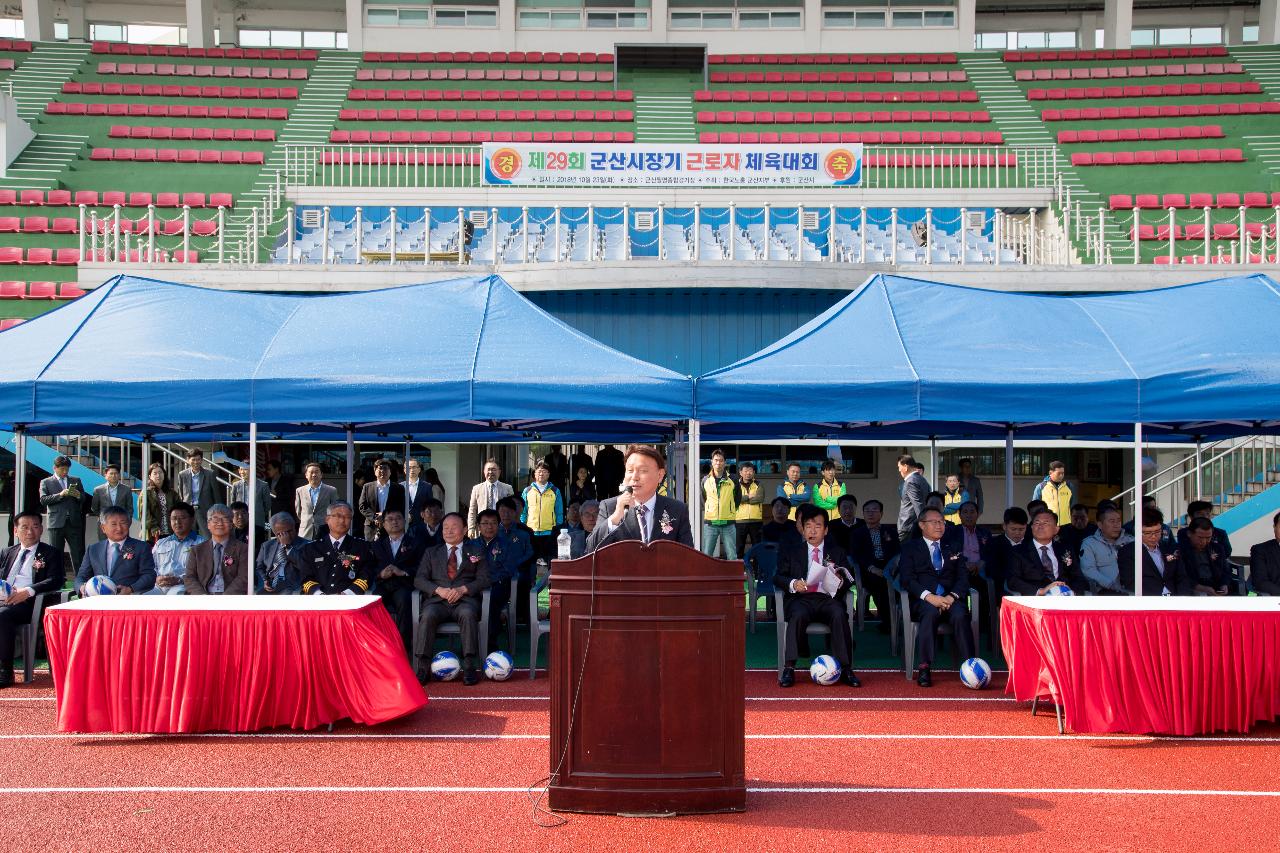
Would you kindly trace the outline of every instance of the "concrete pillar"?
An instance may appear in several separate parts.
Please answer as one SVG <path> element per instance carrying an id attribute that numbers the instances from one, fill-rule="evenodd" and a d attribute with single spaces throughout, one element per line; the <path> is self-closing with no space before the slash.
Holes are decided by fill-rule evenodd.
<path id="1" fill-rule="evenodd" d="M 235 9 L 227 11 L 219 12 L 216 16 L 219 46 L 237 46 L 239 42 L 239 26 Z"/>
<path id="2" fill-rule="evenodd" d="M 1099 18 L 1096 12 L 1084 12 L 1081 16 L 1080 26 L 1077 32 L 1077 48 L 1086 50 L 1095 49 L 1097 32 L 1100 27 Z"/>
<path id="3" fill-rule="evenodd" d="M 517 49 L 517 31 L 516 27 L 517 15 L 516 0 L 498 0 L 498 31 L 504 34 L 505 48 L 512 49 Z"/>
<path id="4" fill-rule="evenodd" d="M 348 41 L 348 50 L 360 52 L 364 50 L 363 43 L 363 0 L 346 0 L 346 17 Z"/>
<path id="5" fill-rule="evenodd" d="M 186 10 L 187 41 L 188 47 L 199 48 L 214 47 L 215 8 L 213 0 L 185 0 Z"/>
<path id="6" fill-rule="evenodd" d="M 1280 0 L 1261 0 L 1260 7 L 1259 34 L 1259 44 L 1280 44 Z"/>
<path id="7" fill-rule="evenodd" d="M 650 39 L 654 42 L 665 41 L 668 32 L 669 22 L 669 9 L 668 0 L 651 0 L 650 13 Z"/>
<path id="8" fill-rule="evenodd" d="M 52 0 L 22 0 L 22 7 L 25 39 L 35 41 L 52 41 L 54 17 Z"/>
<path id="9" fill-rule="evenodd" d="M 1223 27 L 1224 45 L 1237 45 L 1243 43 L 1244 13 L 1244 7 L 1229 7 L 1225 12 Z"/>
<path id="10" fill-rule="evenodd" d="M 1111 49 L 1129 49 L 1132 45 L 1132 34 L 1133 0 L 1105 0 L 1104 9 L 1104 48 Z"/>
<path id="11" fill-rule="evenodd" d="M 68 40 L 73 41 L 88 41 L 88 26 L 86 17 L 84 0 L 68 0 L 66 7 L 68 30 Z"/>
<path id="12" fill-rule="evenodd" d="M 962 52 L 975 50 L 976 44 L 976 0 L 959 0 L 957 8 L 957 50 Z"/>
<path id="13" fill-rule="evenodd" d="M 808 51 L 820 51 L 822 47 L 822 0 L 804 0 L 803 7 L 803 29 L 804 49 Z"/>

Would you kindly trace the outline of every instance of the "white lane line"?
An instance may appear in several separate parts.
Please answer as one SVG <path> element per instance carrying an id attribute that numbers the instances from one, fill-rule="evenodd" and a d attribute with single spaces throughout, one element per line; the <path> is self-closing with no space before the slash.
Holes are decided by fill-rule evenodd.
<path id="1" fill-rule="evenodd" d="M 288 794 L 349 793 L 357 794 L 380 793 L 467 794 L 521 794 L 537 788 L 527 787 L 439 786 L 279 786 L 257 787 L 207 786 L 164 786 L 68 787 L 47 786 L 43 787 L 0 787 L 0 795 L 43 794 L 127 794 L 131 793 L 146 794 L 247 794 L 280 793 Z M 886 794 L 1024 795 L 1028 796 L 1047 795 L 1126 796 L 1141 797 L 1152 796 L 1280 798 L 1280 791 L 1191 789 L 1085 788 L 905 788 L 848 786 L 844 787 L 747 787 L 747 793 L 754 794 Z"/>
<path id="2" fill-rule="evenodd" d="M 394 741 L 403 740 L 548 740 L 549 734 L 527 733 L 428 733 L 328 732 L 292 732 L 213 732 L 157 734 L 133 733 L 52 733 L 0 734 L 0 741 L 74 741 L 97 740 L 161 741 L 192 738 L 213 739 L 285 739 Z M 846 733 L 797 734 L 769 734 L 745 734 L 747 740 L 770 741 L 810 741 L 814 740 L 847 741 L 1040 741 L 1064 744 L 1085 741 L 1112 741 L 1126 743 L 1244 743 L 1273 744 L 1280 743 L 1280 737 L 1124 735 L 990 734 L 946 734 Z"/>

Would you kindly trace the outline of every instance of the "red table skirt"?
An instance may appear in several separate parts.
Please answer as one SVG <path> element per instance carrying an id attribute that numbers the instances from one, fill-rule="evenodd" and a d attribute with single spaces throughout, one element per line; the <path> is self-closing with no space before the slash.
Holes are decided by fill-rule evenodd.
<path id="1" fill-rule="evenodd" d="M 359 723 L 376 724 L 413 712 L 425 705 L 428 699 L 413 674 L 394 624 L 378 598 L 349 602 L 347 607 L 300 608 L 296 600 L 281 610 L 262 602 L 247 609 L 214 609 L 211 598 L 186 600 L 196 609 L 183 608 L 177 597 L 132 597 L 143 605 L 160 602 L 160 607 L 126 605 L 121 596 L 104 608 L 105 598 L 59 606 L 46 611 L 44 625 L 57 695 L 58 729 L 65 732 L 185 733 L 207 731 L 250 731 L 285 726 L 305 730 L 347 718 Z"/>
<path id="2" fill-rule="evenodd" d="M 1064 725 L 1073 732 L 1191 735 L 1219 732 L 1247 732 L 1255 722 L 1274 720 L 1280 713 L 1280 606 L 1271 604 L 1243 609 L 1192 609 L 1196 600 L 1146 599 L 1162 603 L 1143 605 L 1140 599 L 1128 599 L 1129 608 L 1114 603 L 1092 610 L 1087 599 L 1062 599 L 1051 604 L 1021 604 L 1018 598 L 1004 598 L 1001 616 L 1001 637 L 1010 672 L 1006 690 L 1021 701 L 1054 696 L 1063 708 Z"/>

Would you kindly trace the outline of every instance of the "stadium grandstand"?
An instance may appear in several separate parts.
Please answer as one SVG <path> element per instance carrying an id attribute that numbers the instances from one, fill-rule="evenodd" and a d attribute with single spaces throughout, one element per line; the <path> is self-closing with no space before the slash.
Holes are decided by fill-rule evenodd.
<path id="1" fill-rule="evenodd" d="M 462 280 L 517 295 L 559 323 L 529 326 L 554 358 L 563 329 L 696 383 L 755 354 L 776 355 L 890 279 L 960 303 L 974 292 L 1098 298 L 1257 275 L 1273 289 L 1280 258 L 1280 0 L 1209 3 L 1143 0 L 550 0 L 23 0 L 0 9 L 0 362 L 15 339 L 63 316 L 68 337 L 121 305 L 115 294 L 165 281 L 215 292 L 320 297 Z M 734 478 L 750 466 L 766 496 L 762 510 L 715 522 L 771 521 L 769 501 L 780 495 L 795 518 L 793 467 L 816 490 L 830 461 L 858 516 L 870 501 L 892 526 L 916 459 L 955 523 L 962 493 L 997 539 L 1003 514 L 1069 479 L 1062 529 L 1081 506 L 1090 537 L 1113 500 L 1130 526 L 1144 494 L 1175 537 L 1189 538 L 1198 515 L 1225 537 L 1230 594 L 1252 595 L 1251 548 L 1280 538 L 1280 419 L 1159 425 L 1144 433 L 1123 417 L 1082 432 L 1079 422 L 933 421 L 826 419 L 821 398 L 784 430 L 722 431 L 691 460 L 692 424 L 645 419 L 641 436 L 545 419 L 477 418 L 417 435 L 396 423 L 300 422 L 251 432 L 213 419 L 179 428 L 140 412 L 137 431 L 120 422 L 0 423 L 0 519 L 40 506 L 40 484 L 64 456 L 89 493 L 115 481 L 142 496 L 154 461 L 174 483 L 199 449 L 219 495 L 236 496 L 251 445 L 273 490 L 267 510 L 288 513 L 311 463 L 352 503 L 386 459 L 397 482 L 429 469 L 443 511 L 463 513 L 491 463 L 519 497 L 550 458 L 552 483 L 586 500 L 599 451 L 639 440 L 668 445 L 672 463 L 663 493 L 687 497 L 718 449 Z M 891 585 L 890 615 L 858 574 L 852 623 L 869 696 L 857 710 L 804 683 L 795 719 L 774 704 L 785 642 L 772 587 L 748 596 L 748 788 L 751 806 L 790 831 L 821 831 L 817 845 L 898 849 L 938 843 L 934 831 L 902 826 L 919 803 L 955 816 L 957 803 L 986 826 L 953 831 L 988 849 L 1021 849 L 1074 831 L 1074 807 L 1087 797 L 1094 815 L 1077 844 L 1172 849 L 1174 836 L 1152 818 L 1151 797 L 1177 796 L 1189 835 L 1207 847 L 1262 848 L 1245 795 L 1274 801 L 1275 721 L 1230 746 L 1142 738 L 1146 752 L 1055 740 L 1052 716 L 950 684 L 937 691 L 937 716 L 911 684 L 916 643 L 907 591 Z M 0 793 L 29 815 L 28 793 L 47 796 L 61 827 L 82 819 L 98 833 L 56 835 L 53 848 L 124 847 L 369 848 L 416 843 L 402 831 L 324 815 L 301 835 L 277 819 L 305 796 L 337 797 L 354 812 L 368 791 L 491 813 L 546 771 L 546 681 L 483 685 L 472 708 L 447 684 L 441 702 L 362 741 L 353 724 L 320 745 L 175 743 L 118 764 L 58 742 L 0 783 Z M 565 831 L 575 847 L 673 848 L 760 846 L 759 825 L 740 821 L 643 834 L 610 817 L 596 836 L 582 820 Z M 523 679 L 546 670 L 546 590 L 519 588 L 520 605 L 494 614 Z M 0 709 L 0 740 L 53 729 L 53 687 L 39 666 L 34 687 Z M 207 334 L 248 351 L 261 322 L 214 312 L 171 309 L 147 322 Z M 1005 686 L 998 580 L 975 574 L 974 640 Z M 257 828 L 211 818 L 185 838 L 138 816 L 199 793 Z M 450 323 L 424 294 L 420 313 L 343 317 L 352 338 L 381 347 L 380 329 L 420 326 L 424 342 Z M 973 780 L 936 767 L 894 775 L 921 748 L 915 737 L 956 738 Z M 965 320 L 925 330 L 958 375 L 968 370 L 969 329 Z M 875 336 L 920 377 L 890 292 Z M 780 775 L 790 745 L 815 731 L 840 743 Z M 95 791 L 134 817 L 114 826 L 83 798 Z M 493 738 L 472 768 L 445 749 Z M 316 340 L 307 370 L 345 376 Z M 466 820 L 481 850 L 500 845 L 487 826 Z M 541 838 L 523 827 L 500 846 L 523 849 Z M 860 763 L 866 747 L 867 780 L 821 762 Z M 840 816 L 816 814 L 798 792 L 824 799 Z M 978 346 L 1015 359 L 1017 339 Z M 1053 339 L 1054 321 L 1024 329 L 1027 338 Z M 517 373 L 557 375 L 536 357 Z M 145 340 L 120 340 L 120 348 L 148 352 Z M 385 353 L 413 365 L 418 351 Z M 866 806 L 870 824 L 844 819 Z M 1076 366 L 1044 363 L 1045 376 Z"/>

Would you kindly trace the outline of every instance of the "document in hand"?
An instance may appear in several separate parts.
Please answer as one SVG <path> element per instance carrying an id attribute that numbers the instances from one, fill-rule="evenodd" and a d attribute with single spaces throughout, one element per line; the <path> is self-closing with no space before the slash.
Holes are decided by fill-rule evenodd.
<path id="1" fill-rule="evenodd" d="M 820 591 L 834 598 L 838 591 L 840 579 L 835 569 L 822 564 L 810 561 L 808 567 L 806 582 L 809 591 L 814 592 Z"/>

